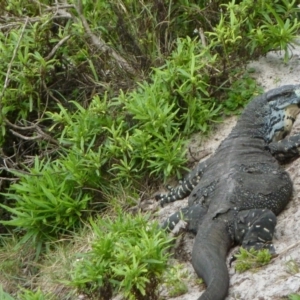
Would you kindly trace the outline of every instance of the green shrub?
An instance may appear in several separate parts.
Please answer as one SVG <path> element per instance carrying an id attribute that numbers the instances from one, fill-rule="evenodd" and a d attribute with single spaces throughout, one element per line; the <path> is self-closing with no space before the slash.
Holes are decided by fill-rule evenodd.
<path id="1" fill-rule="evenodd" d="M 223 111 L 222 102 L 236 77 L 232 73 L 232 68 L 246 63 L 249 58 L 265 53 L 271 49 L 282 49 L 287 53 L 289 43 L 293 41 L 299 27 L 297 16 L 299 10 L 295 2 L 279 1 L 258 1 L 254 7 L 251 1 L 180 1 L 176 3 L 157 1 L 147 3 L 142 1 L 128 2 L 115 0 L 109 3 L 101 1 L 95 3 L 88 0 L 83 7 L 83 11 L 70 9 L 62 21 L 56 22 L 48 12 L 49 1 L 44 1 L 44 5 L 28 2 L 27 14 L 36 17 L 21 26 L 16 22 L 6 31 L 0 32 L 2 83 L 7 82 L 1 98 L 2 138 L 5 155 L 16 155 L 16 149 L 11 146 L 11 135 L 34 155 L 44 153 L 49 147 L 49 143 L 35 142 L 34 136 L 37 132 L 32 130 L 33 138 L 25 140 L 7 130 L 7 121 L 14 124 L 21 120 L 21 128 L 37 120 L 41 127 L 52 128 L 53 123 L 63 126 L 62 132 L 57 129 L 49 131 L 50 137 L 58 138 L 63 146 L 76 143 L 76 147 L 91 142 L 93 138 L 106 141 L 110 172 L 128 185 L 144 176 L 146 172 L 156 176 L 163 174 L 163 178 L 179 173 L 185 162 L 183 149 L 187 136 L 196 131 L 207 132 L 210 123 L 218 120 Z M 91 29 L 107 47 L 117 50 L 129 64 L 136 65 L 137 61 L 144 66 L 157 66 L 155 59 L 159 55 L 160 67 L 154 68 L 150 79 L 142 83 L 136 91 L 116 97 L 117 107 L 108 109 L 108 101 L 102 101 L 98 119 L 87 108 L 97 92 L 100 98 L 111 98 L 126 80 L 133 82 L 136 78 L 125 76 L 118 66 L 118 59 L 111 57 L 104 51 L 96 51 L 87 38 L 86 29 L 80 21 L 84 17 L 88 18 Z M 240 99 L 227 101 L 225 105 L 231 111 L 249 96 L 244 94 Z M 199 27 L 203 29 L 205 40 L 186 37 Z M 18 6 L 7 5 L 6 9 L 13 16 L 19 16 L 23 10 Z M 23 153 L 18 153 L 19 160 L 29 165 Z M 110 77 L 119 78 L 123 74 L 119 87 Z M 161 144 L 165 144 L 167 148 L 164 152 Z M 44 118 L 47 109 L 49 118 Z M 68 120 L 66 113 L 73 115 Z M 8 63 L 12 68 L 6 70 Z M 175 36 L 181 36 L 176 41 Z"/>
<path id="2" fill-rule="evenodd" d="M 6 129 L 4 121 L 5 117 L 17 119 L 29 119 L 29 115 L 34 113 L 36 118 L 45 108 L 45 104 L 42 100 L 39 92 L 40 88 L 45 80 L 47 75 L 53 71 L 57 63 L 56 59 L 45 60 L 45 51 L 39 52 L 41 46 L 46 43 L 46 36 L 50 26 L 44 26 L 38 22 L 31 26 L 27 24 L 6 32 L 0 31 L 1 63 L 1 73 L 0 78 L 2 94 L 1 105 L 1 144 L 2 144 Z M 8 61 L 11 65 L 10 73 L 8 73 L 7 66 Z M 10 87 L 4 85 L 8 81 Z M 15 57 L 11 55 L 15 52 Z M 39 40 L 40 43 L 35 42 Z"/>
<path id="3" fill-rule="evenodd" d="M 164 274 L 164 283 L 166 286 L 170 297 L 177 297 L 184 294 L 188 292 L 188 288 L 186 282 L 187 281 L 191 280 L 190 275 L 189 277 L 187 270 L 183 267 L 185 266 L 177 263 L 171 264 Z"/>
<path id="4" fill-rule="evenodd" d="M 74 228 L 82 222 L 82 218 L 90 208 L 91 198 L 96 194 L 90 193 L 93 189 L 103 194 L 111 194 L 116 184 L 120 184 L 127 188 L 135 188 L 141 181 L 149 176 L 166 180 L 170 176 L 175 174 L 179 177 L 186 161 L 185 154 L 185 146 L 191 133 L 196 131 L 207 132 L 211 123 L 219 120 L 223 112 L 231 112 L 243 106 L 257 91 L 256 84 L 248 77 L 238 80 L 239 76 L 225 68 L 241 62 L 234 56 L 240 53 L 241 41 L 248 51 L 253 46 L 248 38 L 253 28 L 259 28 L 267 36 L 275 35 L 266 29 L 266 25 L 276 21 L 282 29 L 290 32 L 285 38 L 273 40 L 273 47 L 285 49 L 292 40 L 298 27 L 298 23 L 287 23 L 279 20 L 294 17 L 298 10 L 294 6 L 284 2 L 275 2 L 273 9 L 269 3 L 259 2 L 260 6 L 252 8 L 246 0 L 237 4 L 233 1 L 225 5 L 220 20 L 210 35 L 210 42 L 206 45 L 196 37 L 193 41 L 190 37 L 176 39 L 176 47 L 163 66 L 154 68 L 149 80 L 142 82 L 136 90 L 129 92 L 120 92 L 119 96 L 113 97 L 107 92 L 102 97 L 97 94 L 89 97 L 90 101 L 84 104 L 79 101 L 65 101 L 66 92 L 60 96 L 61 102 L 54 97 L 48 111 L 39 116 L 39 121 L 47 125 L 47 133 L 53 140 L 58 139 L 56 155 L 47 155 L 49 144 L 41 141 L 31 145 L 38 147 L 32 153 L 42 153 L 41 159 L 35 159 L 35 167 L 31 168 L 32 161 L 28 165 L 29 174 L 12 172 L 20 178 L 20 182 L 11 185 L 10 192 L 2 195 L 14 200 L 4 207 L 12 214 L 12 220 L 5 223 L 26 229 L 25 239 L 31 237 L 35 239 L 39 236 L 49 237 Z M 2 39 L 8 40 L 3 58 L 7 60 L 12 49 L 17 49 L 10 75 L 10 86 L 5 91 L 3 106 L 4 118 L 12 114 L 25 119 L 34 108 L 38 113 L 47 106 L 40 106 L 41 98 L 31 101 L 27 94 L 23 97 L 30 101 L 20 101 L 27 106 L 21 110 L 12 102 L 21 97 L 13 92 L 23 93 L 28 90 L 34 93 L 45 83 L 50 84 L 48 77 L 62 60 L 53 58 L 53 62 L 44 58 L 47 52 L 37 41 L 43 42 L 47 33 L 47 27 L 42 27 L 42 19 L 31 24 L 33 30 L 24 30 L 22 39 L 18 40 L 17 28 L 2 35 Z M 58 48 L 74 67 L 87 59 L 86 67 L 92 79 L 99 81 L 97 65 L 89 56 L 89 46 L 81 48 L 77 45 L 74 49 Z M 79 23 L 73 23 L 69 20 L 64 26 L 60 25 L 58 32 L 52 32 L 53 44 L 47 46 L 48 51 L 61 38 L 74 31 L 80 36 L 84 27 Z M 115 8 L 121 9 L 116 2 L 110 7 L 117 17 L 114 21 L 121 18 Z M 259 49 L 259 53 L 269 50 L 263 44 Z M 227 62 L 220 65 L 225 50 Z M 44 208 L 37 212 L 34 207 L 37 203 Z M 80 91 L 76 89 L 70 94 L 74 96 L 79 95 Z M 50 215 L 54 212 L 59 215 L 55 218 Z M 95 18 L 90 22 L 96 26 Z M 59 103 L 54 107 L 53 100 Z M 34 85 L 27 86 L 27 81 Z"/>
<path id="5" fill-rule="evenodd" d="M 156 288 L 161 279 L 167 263 L 168 255 L 166 251 L 170 246 L 171 241 L 164 232 L 160 230 L 156 223 L 151 223 L 148 218 L 143 215 L 132 216 L 120 212 L 115 220 L 105 217 L 95 222 L 91 222 L 95 236 L 93 243 L 89 252 L 80 255 L 78 260 L 74 264 L 74 268 L 70 273 L 71 279 L 69 284 L 76 287 L 81 291 L 90 294 L 96 293 L 104 299 L 110 299 L 112 293 L 118 291 L 122 293 L 126 299 L 157 299 L 157 293 Z"/>
<path id="6" fill-rule="evenodd" d="M 2 285 L 0 285 L 0 299 L 5 300 L 15 300 L 13 297 L 4 291 L 3 290 Z"/>
<path id="7" fill-rule="evenodd" d="M 234 0 L 230 2 L 221 5 L 222 9 L 219 22 L 212 31 L 208 33 L 211 38 L 211 43 L 220 48 L 218 50 L 221 54 L 223 58 L 223 63 L 227 66 L 232 65 L 233 60 L 240 61 L 241 56 L 247 61 L 251 57 L 264 54 L 271 50 L 283 50 L 285 53 L 285 61 L 289 58 L 288 48 L 290 43 L 295 42 L 300 25 L 298 20 L 299 8 L 294 1 L 290 2 L 285 0 L 281 1 L 261 0 L 257 1 L 253 6 L 253 1 L 245 0 L 238 3 Z"/>
<path id="8" fill-rule="evenodd" d="M 210 68 L 206 68 L 207 65 L 214 65 L 216 62 L 216 56 L 211 54 L 209 49 L 203 47 L 197 39 L 192 40 L 188 37 L 184 39 L 177 39 L 177 47 L 173 52 L 171 56 L 161 68 L 155 68 L 151 76 L 151 83 L 143 82 L 136 91 L 129 94 L 124 100 L 125 108 L 132 116 L 134 120 L 137 120 L 136 127 L 166 135 L 170 133 L 177 133 L 178 129 L 186 136 L 193 132 L 200 130 L 205 133 L 209 122 L 214 120 L 219 116 L 219 112 L 221 108 L 211 96 L 209 92 L 209 76 Z"/>
<path id="9" fill-rule="evenodd" d="M 224 112 L 227 114 L 238 114 L 242 108 L 244 108 L 249 101 L 263 92 L 263 90 L 250 75 L 248 71 L 244 76 L 233 82 L 230 89 L 228 91 L 227 98 L 224 102 Z"/>
<path id="10" fill-rule="evenodd" d="M 54 300 L 55 298 L 49 294 L 45 294 L 39 289 L 36 291 L 32 291 L 28 289 L 22 289 L 21 292 L 18 293 L 18 300 Z"/>
<path id="11" fill-rule="evenodd" d="M 224 113 L 235 113 L 258 91 L 257 84 L 248 76 L 243 77 L 245 64 L 270 50 L 284 50 L 286 61 L 289 57 L 289 44 L 293 42 L 299 30 L 299 9 L 295 1 L 252 1 L 194 0 L 164 1 L 99 1 L 85 0 L 80 11 L 80 1 L 70 1 L 74 6 L 67 7 L 52 1 L 12 1 L 0 3 L 2 14 L 0 34 L 0 121 L 1 131 L 0 136 L 1 156 L 5 162 L 2 168 L 3 190 L 10 185 L 10 189 L 2 195 L 5 202 L 2 206 L 11 215 L 11 220 L 0 222 L 14 227 L 22 242 L 33 241 L 39 254 L 42 244 L 77 230 L 92 212 L 107 205 L 107 200 L 114 206 L 121 204 L 112 197 L 118 192 L 136 194 L 147 178 L 160 180 L 176 174 L 178 178 L 186 163 L 185 150 L 188 138 L 193 132 L 207 133 L 212 123 L 220 120 Z M 72 272 L 74 286 L 90 293 L 100 290 L 107 295 L 120 289 L 127 298 L 152 294 L 148 291 L 159 282 L 166 257 L 156 252 L 151 245 L 161 250 L 167 248 L 164 236 L 133 219 L 131 228 L 128 219 L 119 217 L 116 228 L 106 219 L 93 227 L 100 242 L 95 241 L 91 251 L 82 257 Z M 122 230 L 123 224 L 132 237 L 137 237 L 135 242 Z M 144 253 L 156 257 L 156 261 L 143 257 Z M 182 285 L 176 292 L 182 292 L 186 286 Z M 113 247 L 118 242 L 119 251 Z M 116 233 L 117 240 L 110 232 Z"/>
<path id="12" fill-rule="evenodd" d="M 252 268 L 256 268 L 260 267 L 269 263 L 272 257 L 268 249 L 256 250 L 252 248 L 248 251 L 245 249 L 241 247 L 239 251 L 239 253 L 235 254 L 236 259 L 237 258 L 235 266 L 235 269 L 239 272 L 243 272 L 247 270 Z"/>
<path id="13" fill-rule="evenodd" d="M 40 161 L 36 158 L 34 168 L 30 170 L 30 174 L 20 174 L 21 180 L 17 183 L 11 185 L 9 192 L 4 194 L 8 200 L 14 201 L 14 205 L 11 202 L 9 206 L 1 204 L 0 205 L 12 214 L 12 219 L 7 221 L 1 221 L 2 224 L 14 226 L 21 232 L 26 230 L 21 242 L 25 242 L 30 239 L 37 244 L 37 254 L 41 249 L 42 242 L 52 240 L 54 236 L 57 238 L 59 233 L 66 233 L 72 231 L 79 226 L 81 220 L 84 219 L 84 214 L 92 197 L 77 187 L 75 182 L 62 167 L 58 162 L 54 163 Z"/>

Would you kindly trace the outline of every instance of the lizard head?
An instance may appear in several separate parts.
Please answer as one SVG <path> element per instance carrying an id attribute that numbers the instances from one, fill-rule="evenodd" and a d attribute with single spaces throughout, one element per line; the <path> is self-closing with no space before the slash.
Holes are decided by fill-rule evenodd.
<path id="1" fill-rule="evenodd" d="M 267 138 L 268 142 L 277 141 L 281 140 L 291 132 L 294 123 L 296 118 L 300 111 L 300 85 L 294 86 L 286 86 L 286 88 L 282 93 L 276 94 L 271 94 L 269 98 L 267 99 L 268 111 L 269 112 L 266 116 L 265 122 L 267 131 Z"/>

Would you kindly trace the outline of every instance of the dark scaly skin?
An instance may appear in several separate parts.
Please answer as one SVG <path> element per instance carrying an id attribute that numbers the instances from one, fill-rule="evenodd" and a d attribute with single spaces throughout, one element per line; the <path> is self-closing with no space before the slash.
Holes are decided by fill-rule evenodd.
<path id="1" fill-rule="evenodd" d="M 228 292 L 229 280 L 227 267 L 225 262 L 228 251 L 233 244 L 239 244 L 248 249 L 253 248 L 257 249 L 266 248 L 274 252 L 272 240 L 276 222 L 276 217 L 285 207 L 291 198 L 293 187 L 289 176 L 280 166 L 277 162 L 299 157 L 300 135 L 286 137 L 290 132 L 300 106 L 300 85 L 296 86 L 289 85 L 274 89 L 254 99 L 247 107 L 229 136 L 224 140 L 212 157 L 196 166 L 179 185 L 168 193 L 157 195 L 156 199 L 163 205 L 183 198 L 189 195 L 188 206 L 173 215 L 163 224 L 163 228 L 171 230 L 182 217 L 188 222 L 187 229 L 197 234 L 192 253 L 192 262 L 195 270 L 199 277 L 203 278 L 207 286 L 206 291 L 200 296 L 199 300 L 224 300 Z"/>

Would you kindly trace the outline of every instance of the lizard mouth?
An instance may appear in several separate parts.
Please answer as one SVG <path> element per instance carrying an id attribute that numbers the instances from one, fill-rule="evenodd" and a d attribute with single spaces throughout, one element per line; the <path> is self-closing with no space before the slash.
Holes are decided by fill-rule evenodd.
<path id="1" fill-rule="evenodd" d="M 294 104 L 289 106 L 285 109 L 285 119 L 287 120 L 291 127 L 289 127 L 289 133 L 291 130 L 291 128 L 293 124 L 294 123 L 296 118 L 300 111 L 300 109 L 299 105 Z"/>

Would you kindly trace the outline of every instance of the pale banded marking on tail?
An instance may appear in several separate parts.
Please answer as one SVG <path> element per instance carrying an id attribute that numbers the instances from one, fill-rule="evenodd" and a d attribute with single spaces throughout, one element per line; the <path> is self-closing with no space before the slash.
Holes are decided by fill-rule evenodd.
<path id="1" fill-rule="evenodd" d="M 180 181 L 178 186 L 174 188 L 168 185 L 165 187 L 167 188 L 169 192 L 165 194 L 159 194 L 155 196 L 156 200 L 160 201 L 161 206 L 162 206 L 166 203 L 174 202 L 174 201 L 182 199 L 189 195 L 199 182 L 204 171 L 207 167 L 207 161 L 200 163 L 187 175 L 187 177 Z"/>

